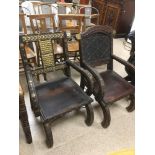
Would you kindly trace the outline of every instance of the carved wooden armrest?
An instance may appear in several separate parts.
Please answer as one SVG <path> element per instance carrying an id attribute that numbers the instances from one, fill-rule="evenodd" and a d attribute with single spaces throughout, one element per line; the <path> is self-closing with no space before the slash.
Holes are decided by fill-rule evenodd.
<path id="1" fill-rule="evenodd" d="M 129 68 L 135 72 L 135 66 L 128 62 L 120 58 L 115 55 L 112 55 L 112 58 L 115 59 L 115 60 Z"/>
<path id="2" fill-rule="evenodd" d="M 91 75 L 90 74 L 88 71 L 82 68 L 78 65 L 74 63 L 69 60 L 67 60 L 66 63 L 80 73 L 82 77 L 83 76 L 85 78 L 87 83 L 86 84 L 88 88 L 88 94 L 90 94 L 92 92 L 93 88 L 93 82 L 90 78 Z"/>
<path id="3" fill-rule="evenodd" d="M 98 84 L 99 85 L 98 96 L 96 97 L 100 98 L 99 97 L 103 98 L 104 92 L 104 81 L 97 71 L 95 70 L 90 66 L 84 62 L 83 63 L 84 66 L 83 67 L 89 71 L 92 75 L 94 79 Z"/>
<path id="4" fill-rule="evenodd" d="M 31 73 L 30 72 L 32 71 L 26 71 L 27 82 L 30 94 L 30 96 L 31 102 L 34 108 L 38 108 L 37 101 L 37 97 L 34 83 Z"/>

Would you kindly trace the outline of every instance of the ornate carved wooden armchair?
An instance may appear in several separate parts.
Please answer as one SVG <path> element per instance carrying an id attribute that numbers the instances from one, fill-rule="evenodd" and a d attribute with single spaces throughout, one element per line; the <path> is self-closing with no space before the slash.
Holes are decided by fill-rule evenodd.
<path id="1" fill-rule="evenodd" d="M 111 119 L 110 113 L 108 105 L 124 97 L 129 96 L 131 100 L 130 104 L 126 109 L 130 112 L 134 110 L 135 103 L 134 102 L 134 86 L 133 86 L 124 79 L 113 70 L 113 60 L 115 60 L 120 63 L 134 71 L 135 69 L 133 65 L 121 59 L 113 54 L 113 43 L 112 30 L 110 27 L 106 26 L 95 26 L 89 29 L 81 35 L 81 55 L 80 60 L 81 66 L 89 71 L 92 75 L 94 81 L 94 85 L 93 89 L 92 94 L 94 94 L 96 100 L 100 105 L 102 109 L 104 117 L 104 119 L 102 122 L 102 126 L 106 128 L 107 127 L 109 126 Z M 105 64 L 108 65 L 107 66 L 107 70 L 105 71 L 100 72 L 99 74 L 94 67 Z M 82 78 L 81 83 L 81 85 L 84 89 L 84 81 Z"/>
<path id="2" fill-rule="evenodd" d="M 87 82 L 87 86 L 91 91 L 92 87 L 91 81 L 86 71 L 79 66 L 76 65 L 67 58 L 66 49 L 66 40 L 63 33 L 58 32 L 56 33 L 39 34 L 21 35 L 20 38 L 20 51 L 22 58 L 23 63 L 25 70 L 25 75 L 26 75 L 29 92 L 30 95 L 31 107 L 36 117 L 39 115 L 42 121 L 46 136 L 46 142 L 48 147 L 51 147 L 53 144 L 52 131 L 51 133 L 50 123 L 61 116 L 73 110 L 75 110 L 85 106 L 87 111 L 86 124 L 90 126 L 93 122 L 94 116 L 93 111 L 91 105 L 92 100 L 80 87 L 70 76 L 70 67 L 74 68 L 77 71 L 84 77 Z M 28 42 L 38 42 L 39 48 L 41 55 L 41 67 L 32 68 L 30 67 L 26 57 L 24 45 Z M 63 76 L 57 79 L 52 81 L 48 81 L 44 83 L 38 83 L 36 79 L 37 76 L 51 72 L 57 71 L 58 70 L 63 70 L 64 74 Z M 54 57 L 53 40 L 57 40 L 62 42 L 63 49 L 64 61 L 59 63 L 54 61 Z"/>

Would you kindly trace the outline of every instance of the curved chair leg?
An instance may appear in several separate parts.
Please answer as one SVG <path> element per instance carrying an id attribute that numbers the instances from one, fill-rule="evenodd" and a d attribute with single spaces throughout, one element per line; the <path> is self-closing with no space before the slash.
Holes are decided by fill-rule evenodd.
<path id="1" fill-rule="evenodd" d="M 111 119 L 110 111 L 108 105 L 104 105 L 106 104 L 102 101 L 99 102 L 99 103 L 102 109 L 103 113 L 104 119 L 101 123 L 102 127 L 105 128 L 106 128 L 110 125 Z"/>
<path id="2" fill-rule="evenodd" d="M 48 124 L 50 123 L 43 123 L 44 131 L 45 129 L 46 139 L 46 143 L 49 148 L 53 146 L 53 137 L 50 125 Z"/>
<path id="3" fill-rule="evenodd" d="M 85 122 L 88 126 L 91 126 L 94 120 L 94 114 L 93 109 L 91 105 L 92 104 L 89 104 L 85 106 L 86 108 L 87 116 Z"/>
<path id="4" fill-rule="evenodd" d="M 131 99 L 130 104 L 127 108 L 126 106 L 126 108 L 128 112 L 132 112 L 135 108 L 135 95 L 131 94 L 133 95 L 130 95 L 130 101 Z"/>

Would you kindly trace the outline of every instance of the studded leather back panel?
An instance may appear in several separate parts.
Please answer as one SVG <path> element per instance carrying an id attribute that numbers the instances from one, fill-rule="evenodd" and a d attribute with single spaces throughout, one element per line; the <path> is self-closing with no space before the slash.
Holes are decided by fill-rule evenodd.
<path id="1" fill-rule="evenodd" d="M 103 63 L 107 63 L 109 62 L 111 58 L 112 48 L 112 39 L 111 32 L 106 30 L 103 26 L 97 26 L 90 28 L 90 29 L 81 35 L 81 50 L 82 60 L 89 64 L 94 66 L 99 65 Z"/>

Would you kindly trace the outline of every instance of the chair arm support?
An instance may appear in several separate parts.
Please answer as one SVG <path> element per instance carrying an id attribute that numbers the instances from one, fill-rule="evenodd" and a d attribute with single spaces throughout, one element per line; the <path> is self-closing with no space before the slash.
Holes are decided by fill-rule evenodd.
<path id="1" fill-rule="evenodd" d="M 98 84 L 99 85 L 98 96 L 97 94 L 98 99 L 101 99 L 102 101 L 104 94 L 104 81 L 96 70 L 95 70 L 90 66 L 84 62 L 83 61 L 84 68 L 88 70 L 92 75 L 95 80 Z"/>
<path id="2" fill-rule="evenodd" d="M 35 108 L 39 107 L 37 105 L 37 101 L 38 101 L 35 88 L 33 79 L 31 73 L 31 71 L 29 70 L 25 72 L 27 80 L 28 87 L 30 96 L 30 99 L 32 103 L 34 108 Z"/>
<path id="3" fill-rule="evenodd" d="M 89 75 L 90 77 L 89 72 L 86 72 L 88 71 L 82 68 L 78 65 L 77 65 L 69 60 L 66 61 L 67 65 L 69 65 L 70 66 L 80 73 L 82 77 L 83 76 L 85 78 L 88 83 L 88 87 L 87 85 L 88 89 L 88 94 L 92 94 L 91 93 L 93 89 L 93 82 L 92 81 L 89 77 Z"/>
<path id="4" fill-rule="evenodd" d="M 128 62 L 124 60 L 119 57 L 115 56 L 117 55 L 112 55 L 112 58 L 115 59 L 115 60 L 129 68 L 135 72 L 135 66 Z"/>

